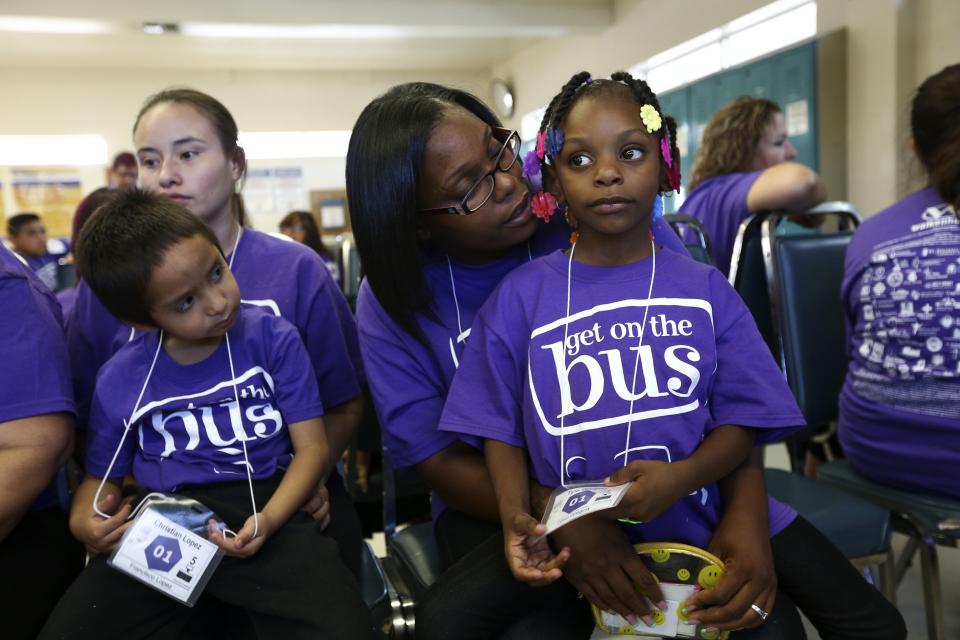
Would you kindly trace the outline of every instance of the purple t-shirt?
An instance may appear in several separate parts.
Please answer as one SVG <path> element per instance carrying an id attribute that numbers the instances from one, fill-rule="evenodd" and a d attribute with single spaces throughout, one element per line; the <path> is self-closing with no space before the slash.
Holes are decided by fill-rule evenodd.
<path id="1" fill-rule="evenodd" d="M 56 290 L 58 282 L 58 256 L 47 253 L 38 258 L 23 256 L 29 267 L 35 272 L 37 276 L 50 291 Z"/>
<path id="2" fill-rule="evenodd" d="M 0 423 L 41 415 L 56 413 L 76 413 L 70 381 L 70 370 L 59 305 L 50 290 L 11 252 L 0 244 L 0 343 L 3 365 L 0 377 Z M 45 508 L 56 502 L 56 492 L 49 488 L 34 502 L 33 509 Z"/>
<path id="3" fill-rule="evenodd" d="M 232 269 L 240 288 L 242 303 L 263 308 L 290 321 L 299 331 L 309 353 L 324 406 L 330 409 L 359 395 L 359 379 L 362 368 L 355 323 L 346 301 L 317 254 L 306 246 L 245 228 L 240 239 Z M 81 279 L 67 333 L 67 340 L 72 362 L 74 387 L 78 403 L 81 429 L 85 424 L 97 372 L 113 353 L 137 334 L 110 314 Z"/>
<path id="4" fill-rule="evenodd" d="M 545 487 L 560 486 L 562 465 L 569 482 L 601 480 L 631 460 L 644 459 L 672 462 L 689 457 L 708 433 L 718 426 L 730 424 L 756 428 L 757 444 L 771 442 L 805 421 L 743 302 L 718 270 L 665 250 L 656 255 L 656 274 L 651 300 L 646 304 L 653 260 L 649 259 L 618 267 L 598 267 L 572 263 L 569 328 L 565 330 L 568 257 L 559 251 L 519 268 L 506 278 L 478 315 L 441 418 L 441 430 L 499 440 L 527 450 L 532 476 Z M 687 497 L 650 523 L 627 527 L 634 540 L 670 540 L 706 547 L 719 520 L 722 502 L 714 482 Z M 770 499 L 770 534 L 776 535 L 796 516 L 792 508 Z M 637 348 L 642 325 L 642 347 Z"/>
<path id="5" fill-rule="evenodd" d="M 433 295 L 435 318 L 420 313 L 414 318 L 423 332 L 424 342 L 420 342 L 392 320 L 381 306 L 366 280 L 361 285 L 357 302 L 357 320 L 365 366 L 385 443 L 390 449 L 396 467 L 414 466 L 462 438 L 455 434 L 438 431 L 441 411 L 477 312 L 506 274 L 535 258 L 569 244 L 569 229 L 558 215 L 548 225 L 541 227 L 530 243 L 515 247 L 509 254 L 498 261 L 481 265 L 470 265 L 447 260 L 445 255 L 427 254 L 422 256 L 425 277 Z M 686 249 L 669 226 L 661 221 L 653 225 L 655 238 L 663 247 L 686 254 Z M 441 501 L 434 495 L 433 512 L 437 516 L 444 508 Z"/>
<path id="6" fill-rule="evenodd" d="M 960 498 L 960 365 L 960 232 L 955 211 L 930 187 L 914 193 L 865 221 L 856 231 L 847 252 L 842 294 L 847 313 L 850 364 L 840 400 L 839 436 L 849 461 L 860 474 L 888 485 Z"/>
<path id="7" fill-rule="evenodd" d="M 141 335 L 125 345 L 100 369 L 90 419 L 85 471 L 96 477 L 103 477 L 123 435 L 125 421 L 130 420 L 131 430 L 109 476 L 115 479 L 131 472 L 147 490 L 172 491 L 185 484 L 205 484 L 246 479 L 241 438 L 245 441 L 253 479 L 267 478 L 288 465 L 293 453 L 287 425 L 322 416 L 323 410 L 315 382 L 302 374 L 310 368 L 309 357 L 297 331 L 290 323 L 264 309 L 242 307 L 235 324 L 229 334 L 239 406 L 235 399 L 226 339 L 207 359 L 192 365 L 179 365 L 162 348 L 138 409 L 132 413 L 158 347 L 159 331 Z"/>
<path id="8" fill-rule="evenodd" d="M 725 275 L 729 273 L 734 243 L 740 223 L 752 213 L 747 206 L 747 194 L 761 172 L 737 173 L 715 177 L 704 181 L 691 192 L 677 212 L 695 217 L 702 222 L 711 241 L 715 266 Z"/>

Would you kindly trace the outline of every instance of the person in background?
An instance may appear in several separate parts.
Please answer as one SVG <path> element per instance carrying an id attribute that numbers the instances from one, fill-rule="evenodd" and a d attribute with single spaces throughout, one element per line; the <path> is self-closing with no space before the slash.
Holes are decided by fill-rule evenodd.
<path id="1" fill-rule="evenodd" d="M 0 373 L 0 563 L 5 577 L 0 583 L 0 616 L 4 621 L 3 637 L 17 639 L 35 638 L 48 615 L 71 582 L 84 566 L 84 547 L 72 538 L 53 478 L 64 464 L 72 451 L 75 406 L 70 381 L 70 372 L 59 306 L 48 288 L 11 252 L 0 245 L 0 352 L 4 361 Z"/>
<path id="2" fill-rule="evenodd" d="M 86 222 L 99 206 L 104 203 L 112 192 L 108 187 L 101 187 L 87 195 L 78 205 L 73 218 L 70 245 L 75 250 L 81 229 Z M 74 284 L 58 291 L 56 296 L 61 305 L 65 324 L 68 324 L 77 295 L 77 285 L 81 276 L 75 271 L 75 280 Z M 76 267 L 75 255 L 71 253 L 67 258 L 67 263 Z"/>
<path id="3" fill-rule="evenodd" d="M 282 219 L 279 225 L 280 232 L 296 241 L 313 249 L 320 257 L 336 282 L 340 282 L 340 269 L 335 257 L 324 244 L 314 217 L 309 211 L 296 210 L 289 213 Z"/>
<path id="4" fill-rule="evenodd" d="M 7 220 L 7 234 L 14 251 L 23 258 L 41 281 L 52 291 L 57 290 L 58 262 L 58 257 L 49 253 L 47 247 L 47 234 L 46 229 L 41 219 L 37 214 L 28 212 L 14 215 Z"/>
<path id="5" fill-rule="evenodd" d="M 923 81 L 912 102 L 911 125 L 914 152 L 928 174 L 928 185 L 871 217 L 856 230 L 847 251 L 841 294 L 846 311 L 849 367 L 840 398 L 839 438 L 851 466 L 868 479 L 897 488 L 960 499 L 960 344 L 960 194 L 960 64 L 954 64 Z"/>
<path id="6" fill-rule="evenodd" d="M 137 187 L 138 173 L 138 168 L 136 158 L 133 153 L 127 152 L 121 152 L 116 155 L 111 166 L 108 176 L 108 182 L 109 188 L 118 189 L 131 189 Z"/>
<path id="7" fill-rule="evenodd" d="M 688 187 L 689 194 L 678 212 L 698 218 L 704 225 L 712 243 L 714 263 L 725 275 L 729 273 L 733 247 L 739 224 L 753 212 L 778 209 L 800 211 L 815 206 L 826 199 L 826 191 L 822 178 L 807 166 L 794 162 L 796 150 L 788 139 L 782 111 L 776 103 L 764 98 L 740 97 L 716 112 L 706 126 Z"/>

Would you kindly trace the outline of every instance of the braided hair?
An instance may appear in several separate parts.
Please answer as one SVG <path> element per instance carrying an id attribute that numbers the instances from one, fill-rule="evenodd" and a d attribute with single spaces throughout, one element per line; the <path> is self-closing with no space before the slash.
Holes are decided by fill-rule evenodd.
<path id="1" fill-rule="evenodd" d="M 644 80 L 635 78 L 629 72 L 621 71 L 613 73 L 609 80 L 592 80 L 588 72 L 582 71 L 573 75 L 563 86 L 561 90 L 550 102 L 543 117 L 538 133 L 538 140 L 546 140 L 544 154 L 537 154 L 541 173 L 544 166 L 551 165 L 562 147 L 562 125 L 571 107 L 582 97 L 627 90 L 638 104 L 638 110 L 645 105 L 650 105 L 660 114 L 663 125 L 651 134 L 668 141 L 670 158 L 661 157 L 667 164 L 671 190 L 680 190 L 680 177 L 679 164 L 680 154 L 676 143 L 677 125 L 674 118 L 663 114 L 656 95 Z M 524 163 L 526 168 L 533 159 L 532 158 Z"/>

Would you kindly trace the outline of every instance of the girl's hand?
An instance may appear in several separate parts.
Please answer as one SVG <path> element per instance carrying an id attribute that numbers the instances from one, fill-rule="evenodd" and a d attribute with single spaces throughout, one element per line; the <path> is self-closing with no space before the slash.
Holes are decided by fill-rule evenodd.
<path id="1" fill-rule="evenodd" d="M 250 516 L 235 537 L 227 537 L 220 531 L 215 520 L 211 519 L 208 523 L 209 540 L 214 543 L 228 556 L 244 558 L 252 556 L 261 548 L 266 540 L 273 532 L 272 525 L 264 513 L 258 513 L 259 528 L 257 529 L 254 516 Z M 254 537 L 255 528 L 257 530 L 256 537 Z"/>
<path id="2" fill-rule="evenodd" d="M 649 625 L 654 626 L 645 596 L 664 610 L 667 606 L 658 585 L 629 542 L 620 526 L 599 514 L 592 514 L 578 519 L 565 525 L 550 535 L 556 545 L 568 545 L 571 551 L 570 559 L 564 570 L 565 578 L 588 600 L 602 609 L 616 612 L 633 624 L 640 617 Z"/>
<path id="3" fill-rule="evenodd" d="M 546 586 L 562 576 L 561 568 L 565 565 L 570 555 L 569 549 L 565 548 L 554 556 L 546 537 L 546 528 L 528 513 L 518 512 L 512 516 L 504 519 L 505 554 L 511 571 L 517 580 L 535 586 Z"/>
<path id="4" fill-rule="evenodd" d="M 330 508 L 329 493 L 324 478 L 318 485 L 315 491 L 301 509 L 303 511 L 310 515 L 319 525 L 320 530 L 324 530 L 329 525 L 331 517 Z"/>
<path id="5" fill-rule="evenodd" d="M 99 509 L 105 513 L 117 512 L 105 519 L 90 508 L 88 513 L 70 519 L 70 528 L 74 536 L 87 547 L 88 551 L 95 555 L 99 553 L 108 553 L 114 548 L 131 523 L 126 521 L 132 509 L 129 502 L 125 503 L 118 509 L 119 497 L 113 494 L 107 494 L 99 504 Z"/>
<path id="6" fill-rule="evenodd" d="M 763 622 L 750 605 L 755 604 L 765 611 L 773 611 L 777 588 L 777 581 L 768 537 L 758 530 L 755 536 L 752 528 L 739 526 L 739 522 L 726 518 L 721 521 L 707 549 L 725 562 L 725 571 L 718 584 L 713 588 L 698 592 L 685 603 L 690 622 L 726 629 L 750 628 L 758 626 Z"/>
<path id="7" fill-rule="evenodd" d="M 645 522 L 649 522 L 667 510 L 689 493 L 685 485 L 684 462 L 668 463 L 658 461 L 636 460 L 612 474 L 605 482 L 609 487 L 628 483 L 632 484 L 618 506 L 605 512 L 610 517 L 616 518 L 627 517 Z"/>

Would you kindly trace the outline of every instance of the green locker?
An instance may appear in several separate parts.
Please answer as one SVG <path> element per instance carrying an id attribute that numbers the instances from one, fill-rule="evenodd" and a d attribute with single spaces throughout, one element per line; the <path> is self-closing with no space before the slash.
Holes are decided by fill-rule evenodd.
<path id="1" fill-rule="evenodd" d="M 679 128 L 686 126 L 688 133 L 682 167 L 685 185 L 689 180 L 704 128 L 716 110 L 742 95 L 766 97 L 778 103 L 783 110 L 791 142 L 798 151 L 796 160 L 819 170 L 817 139 L 817 101 L 816 42 L 811 42 L 738 67 L 706 77 L 682 88 L 663 94 L 660 98 L 663 109 L 677 119 Z M 672 211 L 672 204 L 668 199 L 667 210 Z"/>

